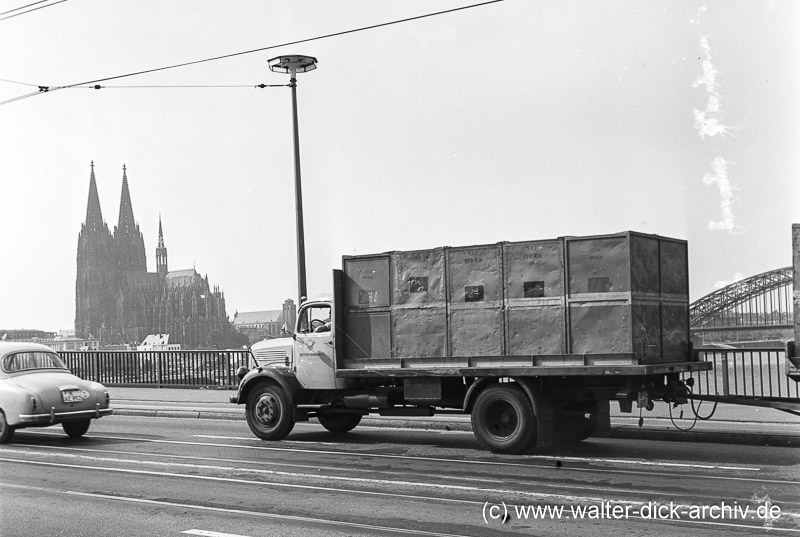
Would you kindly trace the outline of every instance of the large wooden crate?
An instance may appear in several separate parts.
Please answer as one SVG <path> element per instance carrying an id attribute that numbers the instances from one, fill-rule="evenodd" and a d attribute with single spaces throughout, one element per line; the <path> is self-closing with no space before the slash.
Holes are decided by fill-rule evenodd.
<path id="1" fill-rule="evenodd" d="M 588 237 L 570 237 L 565 239 L 567 282 L 567 322 L 570 352 L 574 354 L 603 353 L 634 353 L 642 364 L 673 361 L 685 357 L 688 349 L 688 281 L 687 248 L 685 241 L 629 232 L 610 236 Z"/>
<path id="2" fill-rule="evenodd" d="M 556 355 L 567 354 L 565 317 L 564 248 L 563 239 L 509 243 L 503 245 L 505 300 L 506 355 Z"/>
<path id="3" fill-rule="evenodd" d="M 363 359 L 532 356 L 536 357 L 590 355 L 607 356 L 610 362 L 621 360 L 636 364 L 655 364 L 688 359 L 688 286 L 687 245 L 685 241 L 632 232 L 611 235 L 591 236 L 400 252 L 343 257 L 345 357 Z"/>

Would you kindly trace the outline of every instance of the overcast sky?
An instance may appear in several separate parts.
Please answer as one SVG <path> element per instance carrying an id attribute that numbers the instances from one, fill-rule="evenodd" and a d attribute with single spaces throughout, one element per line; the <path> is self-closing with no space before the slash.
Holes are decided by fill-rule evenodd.
<path id="1" fill-rule="evenodd" d="M 322 1 L 70 0 L 27 13 L 12 10 L 30 2 L 0 0 L 0 102 L 34 94 L 0 106 L 0 328 L 58 330 L 74 327 L 77 238 L 86 213 L 91 160 L 94 164 L 103 215 L 112 231 L 118 217 L 123 164 L 127 171 L 134 214 L 143 232 L 150 271 L 154 271 L 160 213 L 171 270 L 194 268 L 225 292 L 228 312 L 279 309 L 285 298 L 296 298 L 291 92 L 288 87 L 254 89 L 255 84 L 287 84 L 289 77 L 269 71 L 268 60 L 283 53 L 316 56 L 319 69 L 297 77 L 309 293 L 329 293 L 331 268 L 341 266 L 341 255 L 610 233 L 632 230 L 689 240 L 691 301 L 730 281 L 791 265 L 791 222 L 800 222 L 799 1 L 508 0 L 422 19 L 285 46 L 280 45 L 469 5 L 471 1 Z M 258 49 L 264 50 L 142 75 L 107 78 Z M 88 82 L 105 88 L 55 88 Z M 162 86 L 245 86 L 191 88 Z"/>

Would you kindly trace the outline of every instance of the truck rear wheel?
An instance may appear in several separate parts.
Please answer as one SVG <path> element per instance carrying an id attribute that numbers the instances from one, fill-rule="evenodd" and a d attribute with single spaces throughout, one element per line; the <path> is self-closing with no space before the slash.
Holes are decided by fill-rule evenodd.
<path id="1" fill-rule="evenodd" d="M 534 447 L 536 439 L 536 421 L 531 403 L 521 388 L 512 384 L 496 384 L 487 388 L 478 395 L 471 413 L 471 419 L 474 434 L 483 446 L 494 453 L 514 454 L 526 451 Z"/>
<path id="2" fill-rule="evenodd" d="M 293 428 L 295 423 L 290 405 L 283 389 L 274 385 L 263 385 L 257 387 L 249 394 L 246 406 L 246 417 L 248 425 L 253 433 L 258 437 L 264 440 L 279 440 L 287 436 Z"/>
<path id="3" fill-rule="evenodd" d="M 360 422 L 362 418 L 362 414 L 352 413 L 330 413 L 328 414 L 319 414 L 317 417 L 322 426 L 329 431 L 337 433 L 343 433 L 348 432 L 355 428 Z"/>

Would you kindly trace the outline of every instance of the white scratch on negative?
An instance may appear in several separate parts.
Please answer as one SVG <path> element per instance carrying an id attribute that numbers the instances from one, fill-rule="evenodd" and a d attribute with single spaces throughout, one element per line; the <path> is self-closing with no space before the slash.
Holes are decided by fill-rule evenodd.
<path id="1" fill-rule="evenodd" d="M 694 127 L 702 139 L 708 137 L 723 136 L 738 128 L 727 126 L 722 123 L 723 113 L 721 106 L 721 98 L 717 91 L 719 87 L 716 78 L 720 72 L 712 63 L 708 36 L 701 36 L 701 47 L 706 57 L 702 63 L 703 74 L 692 83 L 692 87 L 697 88 L 703 85 L 709 96 L 704 110 L 693 109 Z"/>
<path id="2" fill-rule="evenodd" d="M 735 200 L 734 193 L 735 187 L 732 186 L 727 175 L 727 166 L 728 162 L 722 156 L 718 156 L 713 159 L 712 166 L 713 174 L 706 173 L 703 178 L 703 182 L 707 185 L 712 185 L 716 183 L 719 189 L 721 198 L 720 204 L 722 221 L 714 222 L 709 222 L 708 229 L 715 230 L 722 230 L 733 231 L 735 227 L 734 218 L 733 205 Z"/>

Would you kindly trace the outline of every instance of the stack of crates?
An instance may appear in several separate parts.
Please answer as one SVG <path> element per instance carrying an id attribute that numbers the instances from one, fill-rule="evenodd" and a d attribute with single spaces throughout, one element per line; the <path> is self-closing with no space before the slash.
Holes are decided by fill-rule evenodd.
<path id="1" fill-rule="evenodd" d="M 634 355 L 638 364 L 661 363 L 688 360 L 689 323 L 687 242 L 633 231 L 610 235 L 466 246 L 343 257 L 345 354 L 347 358 L 413 358 L 595 355 L 604 356 Z"/>

